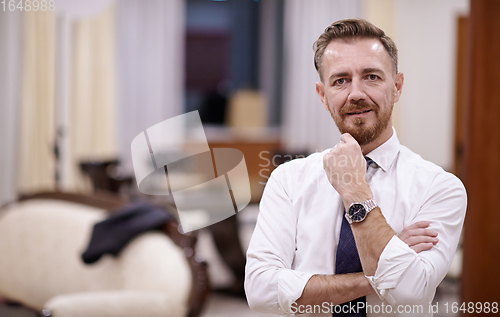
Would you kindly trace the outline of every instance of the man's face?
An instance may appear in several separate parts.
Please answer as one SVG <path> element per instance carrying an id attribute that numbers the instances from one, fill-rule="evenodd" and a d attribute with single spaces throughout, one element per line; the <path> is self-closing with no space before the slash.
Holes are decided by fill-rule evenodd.
<path id="1" fill-rule="evenodd" d="M 316 84 L 316 90 L 324 106 L 331 114 L 341 133 L 349 133 L 362 145 L 370 143 L 383 134 L 391 136 L 392 132 L 392 123 L 391 119 L 393 106 L 399 99 L 403 83 L 403 74 L 394 74 L 393 66 L 389 55 L 380 41 L 376 39 L 367 39 L 362 38 L 346 41 L 342 39 L 333 41 L 326 47 L 323 57 L 322 75 L 323 81 Z"/>

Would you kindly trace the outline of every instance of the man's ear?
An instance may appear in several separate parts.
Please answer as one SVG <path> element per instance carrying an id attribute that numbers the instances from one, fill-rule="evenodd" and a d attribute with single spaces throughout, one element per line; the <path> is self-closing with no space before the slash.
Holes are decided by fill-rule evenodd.
<path id="1" fill-rule="evenodd" d="M 402 73 L 397 73 L 395 79 L 395 86 L 394 99 L 394 103 L 398 102 L 402 92 L 404 81 L 404 74 Z"/>
<path id="2" fill-rule="evenodd" d="M 316 91 L 320 99 L 320 100 L 324 106 L 327 111 L 329 111 L 328 105 L 325 98 L 324 91 L 324 84 L 321 82 L 316 82 Z"/>

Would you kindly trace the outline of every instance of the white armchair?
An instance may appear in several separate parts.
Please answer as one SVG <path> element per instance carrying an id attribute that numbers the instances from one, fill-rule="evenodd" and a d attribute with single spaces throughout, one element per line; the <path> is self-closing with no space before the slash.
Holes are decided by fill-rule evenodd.
<path id="1" fill-rule="evenodd" d="M 150 232 L 142 234 L 129 243 L 116 258 L 108 255 L 103 256 L 97 263 L 88 266 L 81 261 L 81 254 L 87 247 L 94 224 L 106 218 L 107 214 L 104 201 L 76 195 L 54 194 L 36 196 L 9 206 L 0 212 L 0 296 L 38 311 L 50 312 L 52 317 L 124 317 L 141 316 L 145 317 L 188 316 L 198 316 L 208 291 L 205 266 L 195 261 L 193 253 L 193 237 L 179 235 L 176 223 L 168 223 L 162 232 Z"/>

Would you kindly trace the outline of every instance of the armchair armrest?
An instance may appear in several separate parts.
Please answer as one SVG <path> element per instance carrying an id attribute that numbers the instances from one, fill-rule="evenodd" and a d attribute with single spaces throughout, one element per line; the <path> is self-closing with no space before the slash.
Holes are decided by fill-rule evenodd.
<path id="1" fill-rule="evenodd" d="M 119 291 L 105 291 L 78 293 L 59 295 L 52 298 L 43 306 L 51 312 L 51 317 L 63 317 L 67 316 L 78 317 L 86 317 L 90 316 L 99 317 L 132 317 L 143 316 L 152 317 L 185 316 L 187 309 L 187 304 L 179 303 L 169 299 L 166 295 L 158 292 L 127 290 Z"/>

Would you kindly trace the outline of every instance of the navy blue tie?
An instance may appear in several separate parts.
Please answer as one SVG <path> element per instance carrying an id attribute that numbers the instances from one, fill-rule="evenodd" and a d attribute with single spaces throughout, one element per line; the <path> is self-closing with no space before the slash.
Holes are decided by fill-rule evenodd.
<path id="1" fill-rule="evenodd" d="M 357 250 L 355 240 L 350 226 L 344 215 L 342 215 L 342 221 L 340 234 L 336 257 L 335 274 L 341 274 L 361 272 L 363 271 Z M 339 305 L 335 311 L 341 311 L 341 313 L 333 313 L 334 317 L 344 316 L 345 317 L 366 317 L 366 297 L 364 296 L 346 303 Z M 367 169 L 373 161 L 369 158 L 365 157 L 367 164 Z M 364 309 L 358 309 L 358 303 L 362 303 L 365 305 L 359 304 Z"/>

